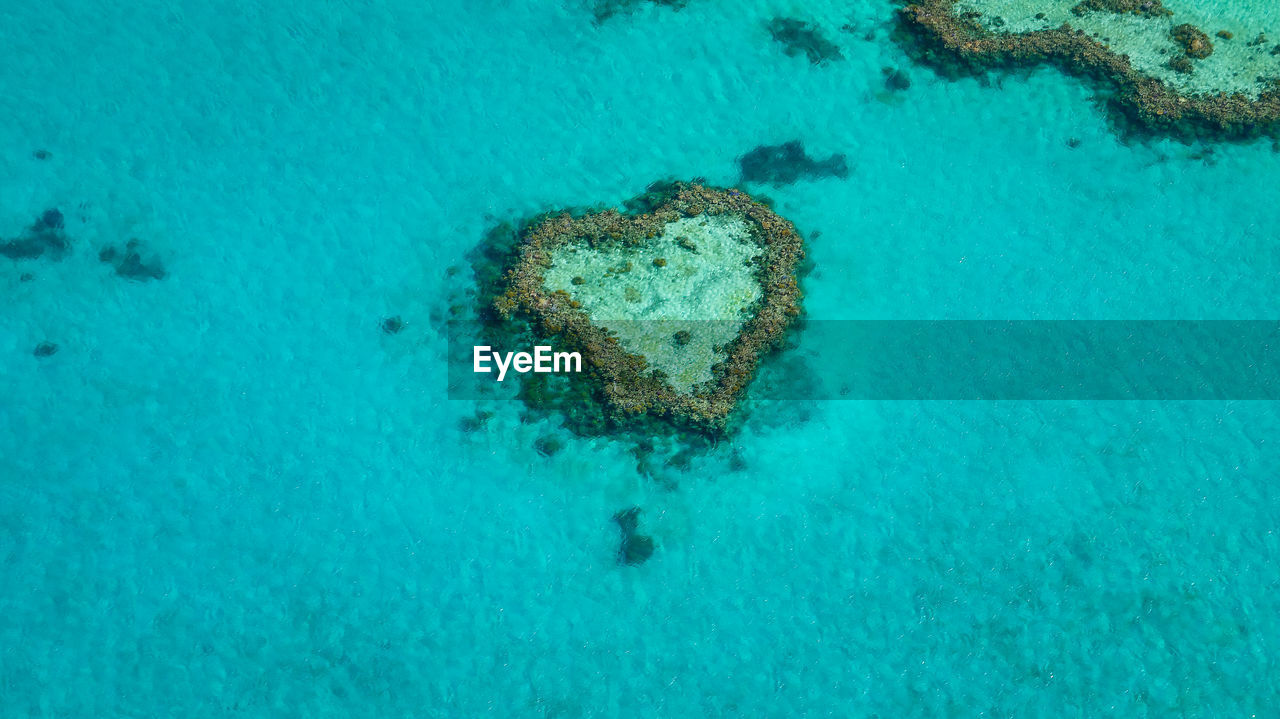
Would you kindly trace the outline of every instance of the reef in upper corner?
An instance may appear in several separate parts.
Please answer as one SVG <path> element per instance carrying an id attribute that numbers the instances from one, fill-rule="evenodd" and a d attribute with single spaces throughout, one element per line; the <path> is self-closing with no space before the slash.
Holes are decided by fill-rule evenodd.
<path id="1" fill-rule="evenodd" d="M 613 421 L 645 416 L 660 417 L 713 433 L 721 431 L 763 354 L 778 344 L 801 307 L 796 271 L 803 254 L 802 239 L 791 223 L 742 191 L 671 182 L 627 204 L 637 210 L 625 213 L 615 209 L 576 215 L 567 212 L 545 215 L 526 226 L 519 238 L 514 265 L 506 274 L 494 307 L 505 317 L 521 316 L 533 321 L 539 334 L 582 352 L 585 376 Z"/>
<path id="2" fill-rule="evenodd" d="M 1260 24 L 1266 19 L 1280 19 L 1273 8 L 1252 19 L 1243 14 L 1232 18 L 1191 17 L 1190 10 L 1153 0 L 911 0 L 898 12 L 905 38 L 918 58 L 946 72 L 959 73 L 1048 62 L 1070 72 L 1110 83 L 1116 90 L 1113 107 L 1147 130 L 1181 137 L 1238 138 L 1274 134 L 1280 126 L 1280 45 L 1268 39 Z"/>

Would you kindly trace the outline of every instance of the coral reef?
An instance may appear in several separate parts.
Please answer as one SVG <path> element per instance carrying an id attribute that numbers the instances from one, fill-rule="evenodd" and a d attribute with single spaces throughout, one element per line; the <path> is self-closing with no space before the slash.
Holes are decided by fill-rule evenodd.
<path id="1" fill-rule="evenodd" d="M 911 87 L 911 81 L 909 75 L 900 69 L 886 66 L 882 68 L 881 72 L 885 79 L 885 89 L 892 92 L 905 91 Z"/>
<path id="2" fill-rule="evenodd" d="M 652 538 L 638 533 L 638 518 L 641 511 L 640 507 L 632 507 L 625 510 L 621 510 L 613 515 L 613 519 L 620 529 L 621 537 L 618 555 L 619 563 L 630 565 L 638 565 L 643 563 L 651 557 L 655 548 Z"/>
<path id="3" fill-rule="evenodd" d="M 688 0 L 595 0 L 590 7 L 596 24 L 599 24 L 618 14 L 631 12 L 645 1 L 657 6 L 671 8 L 675 10 L 681 9 L 687 5 Z"/>
<path id="4" fill-rule="evenodd" d="M 543 457 L 551 457 L 558 453 L 564 446 L 563 441 L 551 433 L 540 437 L 535 440 L 534 445 L 535 450 Z"/>
<path id="5" fill-rule="evenodd" d="M 138 239 L 130 239 L 123 250 L 110 246 L 104 248 L 98 253 L 99 260 L 105 263 L 114 265 L 116 274 L 126 279 L 141 282 L 164 279 L 167 273 L 158 259 L 152 258 L 145 262 L 140 251 L 142 245 Z"/>
<path id="6" fill-rule="evenodd" d="M 822 161 L 807 155 L 801 141 L 793 140 L 780 145 L 760 145 L 738 159 L 742 182 L 768 183 L 778 185 L 791 184 L 803 178 L 837 177 L 843 179 L 849 175 L 846 155 L 834 154 Z"/>
<path id="7" fill-rule="evenodd" d="M 42 257 L 47 253 L 52 260 L 60 260 L 70 248 L 70 242 L 64 231 L 65 221 L 63 214 L 54 207 L 43 212 L 21 237 L 0 243 L 0 255 L 16 260 L 34 259 Z"/>
<path id="8" fill-rule="evenodd" d="M 1023 67 L 1046 62 L 1111 86 L 1116 91 L 1110 104 L 1127 126 L 1183 138 L 1220 139 L 1245 138 L 1274 133 L 1280 123 L 1280 87 L 1263 81 L 1256 97 L 1240 91 L 1193 92 L 1173 86 L 1169 78 L 1190 77 L 1186 62 L 1166 63 L 1170 77 L 1161 78 L 1137 69 L 1129 56 L 1064 21 L 1060 26 L 1019 32 L 999 31 L 1005 22 L 979 23 L 980 12 L 957 12 L 958 0 L 911 0 L 899 11 L 900 39 L 912 55 L 947 75 L 981 74 L 992 69 Z M 1205 58 L 1213 51 L 1207 35 L 1193 27 L 1180 25 L 1171 36 L 1191 58 Z M 1089 10 L 1095 5 L 1122 7 L 1124 3 L 1086 2 Z M 1148 6 L 1147 15 L 1162 15 L 1155 6 Z"/>
<path id="9" fill-rule="evenodd" d="M 1184 55 L 1178 55 L 1171 58 L 1168 62 L 1168 66 L 1175 71 L 1180 73 L 1189 74 L 1194 72 L 1194 65 L 1188 57 Z"/>
<path id="10" fill-rule="evenodd" d="M 477 432 L 484 428 L 493 415 L 491 411 L 477 409 L 471 417 L 464 417 L 459 420 L 459 428 L 462 432 L 467 433 Z"/>
<path id="11" fill-rule="evenodd" d="M 843 55 L 837 45 L 826 38 L 816 26 L 794 18 L 776 17 L 767 24 L 767 28 L 774 40 L 783 46 L 784 53 L 793 57 L 805 55 L 811 63 L 816 65 L 843 59 Z"/>
<path id="12" fill-rule="evenodd" d="M 405 329 L 406 324 L 399 315 L 384 318 L 380 324 L 382 331 L 387 335 L 397 334 Z"/>
<path id="13" fill-rule="evenodd" d="M 20 237 L 0 243 L 0 255 L 16 260 L 27 260 L 45 257 L 55 261 L 61 260 L 71 250 L 71 242 L 65 231 L 66 219 L 62 212 L 54 207 L 44 211 Z M 141 243 L 136 239 L 130 239 L 122 249 L 109 245 L 100 250 L 98 257 L 102 262 L 114 265 L 116 274 L 129 280 L 142 281 L 163 279 L 167 274 L 159 260 L 152 258 L 144 260 L 141 251 Z"/>
<path id="14" fill-rule="evenodd" d="M 602 427 L 652 416 L 713 435 L 723 432 L 739 395 L 752 377 L 761 356 L 779 343 L 800 311 L 796 267 L 803 254 L 801 237 L 790 223 L 741 191 L 681 183 L 655 186 L 631 205 L 648 209 L 628 215 L 614 209 L 575 215 L 567 212 L 539 216 L 520 232 L 514 265 L 505 273 L 493 307 L 502 318 L 528 317 L 540 337 L 553 337 L 560 347 L 581 351 L 584 361 L 582 376 L 528 375 L 521 396 L 535 406 L 566 387 L 576 394 L 572 409 Z"/>
<path id="15" fill-rule="evenodd" d="M 1079 16 L 1091 11 L 1097 11 L 1121 14 L 1131 14 L 1150 17 L 1171 16 L 1172 12 L 1163 7 L 1161 0 L 1085 0 L 1072 7 L 1072 13 Z"/>
<path id="16" fill-rule="evenodd" d="M 1191 24 L 1185 23 L 1173 27 L 1170 31 L 1170 36 L 1184 51 L 1187 57 L 1197 59 L 1203 59 L 1209 57 L 1213 52 L 1213 46 L 1207 34 Z"/>

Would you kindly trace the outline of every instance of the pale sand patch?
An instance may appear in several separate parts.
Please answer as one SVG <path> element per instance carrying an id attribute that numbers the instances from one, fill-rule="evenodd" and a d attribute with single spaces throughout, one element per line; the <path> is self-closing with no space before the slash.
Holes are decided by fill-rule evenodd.
<path id="1" fill-rule="evenodd" d="M 698 384 L 712 380 L 711 366 L 727 356 L 714 348 L 729 345 L 749 317 L 749 308 L 763 296 L 753 259 L 764 252 L 750 237 L 747 223 L 739 215 L 699 216 L 668 223 L 661 234 L 638 247 L 617 245 L 595 250 L 583 244 L 563 245 L 553 253 L 551 267 L 544 273 L 544 286 L 551 291 L 563 290 L 579 302 L 594 324 L 611 329 L 625 350 L 643 356 L 650 366 L 664 372 L 673 389 L 686 394 Z M 688 331 L 690 340 L 683 345 L 675 340 L 676 332 Z M 681 236 L 697 250 L 680 245 Z M 655 258 L 665 260 L 665 266 L 655 266 Z M 572 284 L 575 276 L 585 280 L 584 284 Z M 629 264 L 629 271 L 617 271 Z"/>
<path id="2" fill-rule="evenodd" d="M 1273 0 L 1250 0 L 1212 1 L 1164 0 L 1163 6 L 1173 12 L 1172 16 L 1151 17 L 1095 11 L 1078 16 L 1070 11 L 1080 0 L 962 0 L 953 8 L 956 13 L 975 11 L 983 14 L 977 20 L 990 30 L 1008 33 L 1019 33 L 1060 27 L 1064 22 L 1089 34 L 1117 53 L 1128 56 L 1135 69 L 1146 75 L 1160 79 L 1184 94 L 1240 93 L 1255 100 L 1269 85 L 1257 78 L 1280 78 L 1280 55 L 1269 54 L 1280 40 L 1280 4 Z M 1183 23 L 1192 24 L 1209 35 L 1215 51 L 1208 58 L 1192 61 L 1196 71 L 1190 74 L 1179 73 L 1168 67 L 1169 59 L 1183 53 L 1169 36 L 1170 28 Z M 1216 36 L 1218 30 L 1227 30 L 1235 36 L 1228 41 Z M 1264 44 L 1249 45 L 1261 32 L 1269 38 Z M 992 21 L 999 16 L 1004 22 L 1003 26 L 995 26 Z M 1044 13 L 1044 19 L 1035 18 L 1036 13 Z"/>

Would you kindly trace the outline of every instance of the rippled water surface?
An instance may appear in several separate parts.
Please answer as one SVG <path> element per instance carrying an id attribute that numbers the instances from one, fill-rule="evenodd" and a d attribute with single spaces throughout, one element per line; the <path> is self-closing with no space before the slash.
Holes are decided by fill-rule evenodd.
<path id="1" fill-rule="evenodd" d="M 948 81 L 911 62 L 894 40 L 890 3 L 690 0 L 681 10 L 638 1 L 609 13 L 587 2 L 205 3 L 52 3 L 1 6 L 0 242 L 28 242 L 0 261 L 0 691 L 6 716 L 610 717 L 1262 716 L 1280 702 L 1280 503 L 1275 488 L 1280 413 L 1272 402 L 777 402 L 753 407 L 736 435 L 709 450 L 646 461 L 631 442 L 570 436 L 555 417 L 524 421 L 516 403 L 446 400 L 445 320 L 473 305 L 470 261 L 492 227 L 552 208 L 618 204 L 662 177 L 739 184 L 739 156 L 796 139 L 817 160 L 843 153 L 848 172 L 741 186 L 769 198 L 809 238 L 805 309 L 814 319 L 1271 319 L 1280 316 L 1279 154 L 1270 140 L 1210 146 L 1116 138 L 1088 85 L 1051 70 Z M 839 51 L 818 65 L 773 39 L 767 25 L 776 17 L 799 18 Z M 615 512 L 634 505 L 657 551 L 641 566 L 619 566 Z"/>

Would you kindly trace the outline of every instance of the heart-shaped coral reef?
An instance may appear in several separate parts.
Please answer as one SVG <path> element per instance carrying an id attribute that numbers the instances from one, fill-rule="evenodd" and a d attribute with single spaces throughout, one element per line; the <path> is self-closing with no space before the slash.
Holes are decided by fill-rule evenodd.
<path id="1" fill-rule="evenodd" d="M 645 198 L 646 212 L 630 214 L 612 210 L 577 216 L 566 213 L 545 216 L 522 231 L 517 265 L 506 275 L 506 288 L 495 304 L 503 315 L 521 314 L 533 318 L 544 337 L 556 336 L 560 344 L 579 349 L 610 410 L 625 415 L 651 414 L 665 416 L 710 429 L 722 427 L 741 392 L 751 378 L 762 354 L 776 345 L 799 310 L 800 295 L 794 271 L 803 254 L 801 238 L 789 222 L 742 192 L 675 182 Z"/>

